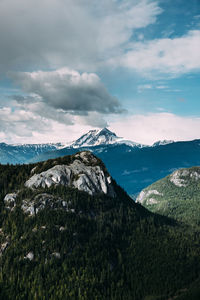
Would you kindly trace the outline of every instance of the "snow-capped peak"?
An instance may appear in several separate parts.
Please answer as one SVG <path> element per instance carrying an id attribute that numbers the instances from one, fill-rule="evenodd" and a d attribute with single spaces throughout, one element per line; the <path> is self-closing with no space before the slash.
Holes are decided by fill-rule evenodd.
<path id="1" fill-rule="evenodd" d="M 121 137 L 118 137 L 115 133 L 111 131 L 107 128 L 102 128 L 104 129 L 95 130 L 91 130 L 84 134 L 78 139 L 77 140 L 67 144 L 64 146 L 66 147 L 78 148 L 83 147 L 90 147 L 102 145 L 102 146 L 114 144 L 125 144 L 131 147 L 136 147 L 140 148 L 145 147 L 145 145 L 139 144 L 132 141 L 126 140 Z"/>
<path id="2" fill-rule="evenodd" d="M 105 128 L 102 129 L 98 130 L 91 130 L 87 133 L 83 135 L 78 139 L 71 144 L 71 147 L 75 148 L 82 147 L 92 146 L 96 146 L 104 144 L 111 144 L 115 143 L 122 138 L 117 137 L 115 133 L 111 132 L 109 129 Z"/>
<path id="3" fill-rule="evenodd" d="M 162 140 L 155 142 L 152 146 L 154 147 L 157 146 L 170 144 L 175 142 L 172 140 Z"/>
<path id="4" fill-rule="evenodd" d="M 128 145 L 132 147 L 143 147 L 144 145 L 139 144 L 132 141 L 126 140 L 122 138 L 117 136 L 114 132 L 112 132 L 108 129 L 106 128 L 102 128 L 104 129 L 96 130 L 91 130 L 87 133 L 83 135 L 78 139 L 70 144 L 66 145 L 66 146 L 75 148 L 84 147 L 89 147 L 102 145 L 119 144 L 124 144 Z"/>

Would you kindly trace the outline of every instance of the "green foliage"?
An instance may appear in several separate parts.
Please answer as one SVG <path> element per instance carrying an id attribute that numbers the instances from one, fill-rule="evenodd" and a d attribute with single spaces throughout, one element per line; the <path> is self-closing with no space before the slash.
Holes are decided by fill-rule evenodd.
<path id="1" fill-rule="evenodd" d="M 117 198 L 111 198 L 104 195 L 91 196 L 86 193 L 61 186 L 53 186 L 48 189 L 31 190 L 23 187 L 23 183 L 30 175 L 32 168 L 37 167 L 40 171 L 53 164 L 56 160 L 51 160 L 45 165 L 40 164 L 19 166 L 4 166 L 0 177 L 4 178 L 1 182 L 1 223 L 0 244 L 7 242 L 7 247 L 0 258 L 0 299 L 48 299 L 52 300 L 57 299 L 107 299 L 116 300 L 120 299 L 135 300 L 150 299 L 164 300 L 175 294 L 178 290 L 186 287 L 200 276 L 200 265 L 199 232 L 175 223 L 173 220 L 151 213 L 140 205 L 133 202 L 121 188 L 114 182 Z M 38 193 L 47 193 L 61 198 L 69 204 L 70 210 L 45 208 L 33 217 L 22 212 L 21 205 L 23 199 L 33 199 Z M 21 189 L 18 195 L 16 207 L 12 210 L 4 209 L 3 200 L 6 193 Z M 27 258 L 27 253 L 34 253 L 33 261 Z M 69 163 L 74 158 L 63 158 Z"/>
<path id="2" fill-rule="evenodd" d="M 158 213 L 175 219 L 182 222 L 195 226 L 200 227 L 200 180 L 194 179 L 196 178 L 188 176 L 184 176 L 184 182 L 187 182 L 186 186 L 177 186 L 170 181 L 170 175 L 154 183 L 148 187 L 144 189 L 144 193 L 153 190 L 159 191 L 160 195 L 150 194 L 145 199 L 143 205 L 154 213 Z M 199 171 L 199 167 L 195 167 L 187 169 L 190 175 L 193 172 Z M 152 204 L 148 204 L 148 199 L 154 198 L 158 203 Z"/>

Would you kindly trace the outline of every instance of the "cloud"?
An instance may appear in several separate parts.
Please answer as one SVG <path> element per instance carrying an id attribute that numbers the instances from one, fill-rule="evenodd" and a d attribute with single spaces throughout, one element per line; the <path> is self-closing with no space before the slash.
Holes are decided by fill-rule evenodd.
<path id="1" fill-rule="evenodd" d="M 102 128 L 108 125 L 106 118 L 111 114 L 120 114 L 124 111 L 119 102 L 115 97 L 111 96 L 96 74 L 92 73 L 81 73 L 67 68 L 64 68 L 53 71 L 43 72 L 44 71 L 32 72 L 13 72 L 9 74 L 15 82 L 22 88 L 24 94 L 16 94 L 5 96 L 1 102 L 0 113 L 0 138 L 7 142 L 25 142 L 32 143 L 34 142 L 63 141 L 63 139 L 72 140 L 74 130 L 78 128 L 81 133 L 83 129 L 88 130 L 92 127 Z"/>
<path id="2" fill-rule="evenodd" d="M 45 117 L 45 113 L 38 114 L 37 109 L 30 111 L 30 106 L 16 106 L 13 110 L 13 102 L 11 107 L 0 107 L 0 140 L 9 143 L 35 143 L 58 142 L 68 142 L 76 139 L 86 132 L 91 129 L 91 125 L 98 128 L 109 125 L 109 129 L 113 131 L 119 136 L 144 144 L 152 144 L 156 141 L 165 139 L 178 141 L 179 140 L 186 140 L 199 139 L 200 118 L 194 117 L 186 117 L 180 116 L 170 113 L 162 112 L 128 116 L 124 116 L 110 121 L 105 120 L 97 113 L 90 113 L 86 116 L 76 115 L 78 116 L 70 116 L 70 122 L 60 121 L 57 117 L 49 116 Z"/>
<path id="3" fill-rule="evenodd" d="M 140 93 L 146 90 L 150 90 L 154 89 L 161 90 L 167 90 L 167 91 L 169 90 L 169 86 L 165 85 L 161 85 L 145 84 L 141 84 L 143 85 L 138 85 L 137 89 L 139 93 Z"/>
<path id="4" fill-rule="evenodd" d="M 141 30 L 156 22 L 157 18 L 163 11 L 160 7 L 158 0 L 101 0 L 75 0 L 41 0 L 7 0 L 0 2 L 0 29 L 1 51 L 0 55 L 1 75 L 8 70 L 22 71 L 58 69 L 64 66 L 81 71 L 96 72 L 107 67 L 123 67 L 139 72 L 144 76 L 153 76 L 155 72 L 166 75 L 175 76 L 199 70 L 200 66 L 199 60 L 200 30 L 191 30 L 185 35 L 173 38 L 167 37 L 159 39 L 145 41 L 143 32 Z M 171 24 L 167 30 L 171 28 L 175 24 Z M 134 37 L 139 42 L 134 41 Z"/>
<path id="5" fill-rule="evenodd" d="M 34 103 L 35 108 L 31 107 L 25 103 L 13 106 L 15 101 L 10 101 L 10 107 L 0 107 L 0 136 L 1 142 L 12 143 L 37 143 L 60 142 L 66 143 L 77 138 L 82 134 L 90 130 L 91 126 L 100 127 L 108 125 L 101 116 L 97 113 L 88 114 L 88 116 L 66 116 L 58 113 L 54 110 L 50 111 L 46 111 L 44 106 L 38 106 L 37 102 Z"/>
<path id="6" fill-rule="evenodd" d="M 139 93 L 143 92 L 144 90 L 148 90 L 153 89 L 153 85 L 151 84 L 142 84 L 144 85 L 139 85 L 137 88 Z"/>
<path id="7" fill-rule="evenodd" d="M 200 70 L 200 30 L 192 30 L 185 35 L 181 37 L 173 38 L 167 38 L 152 40 L 145 42 L 141 42 L 133 44 L 131 49 L 125 54 L 118 58 L 113 58 L 110 63 L 131 69 L 141 73 L 144 76 L 152 77 L 153 76 L 168 75 L 166 76 L 174 77 L 179 76 L 186 73 L 198 71 Z"/>
<path id="8" fill-rule="evenodd" d="M 160 90 L 165 89 L 163 90 L 168 89 L 169 89 L 169 86 L 163 85 L 159 85 L 154 88 L 158 89 L 162 89 Z"/>
<path id="9" fill-rule="evenodd" d="M 18 109 L 14 110 L 13 108 L 9 107 L 1 107 L 0 110 L 0 137 L 2 137 L 4 141 L 11 142 L 15 140 L 20 138 L 24 139 L 28 138 L 30 142 L 34 131 L 40 131 L 43 135 L 51 129 L 51 125 L 49 121 L 46 119 L 44 119 L 30 111 L 26 111 L 23 109 Z"/>
<path id="10" fill-rule="evenodd" d="M 110 124 L 110 129 L 115 131 L 119 136 L 123 136 L 127 139 L 146 144 L 151 144 L 156 141 L 165 139 L 178 141 L 179 140 L 186 140 L 199 139 L 200 137 L 199 133 L 200 123 L 200 118 L 194 117 L 185 117 L 176 115 L 171 113 L 162 112 L 160 113 L 150 113 L 146 115 L 133 115 L 128 117 L 124 117 L 123 120 L 119 120 Z"/>
<path id="11" fill-rule="evenodd" d="M 75 114 L 88 114 L 88 112 L 96 112 L 104 114 L 117 113 L 121 113 L 122 109 L 118 99 L 110 95 L 98 76 L 93 73 L 84 73 L 80 74 L 79 72 L 66 68 L 62 68 L 55 71 L 50 71 L 46 72 L 42 71 L 34 72 L 18 72 L 10 73 L 10 75 L 15 82 L 27 93 L 35 94 L 39 100 L 51 107 Z M 19 98 L 14 98 L 19 102 L 24 102 L 25 98 L 21 99 Z"/>
<path id="12" fill-rule="evenodd" d="M 75 0 L 68 0 L 64 1 L 60 0 L 7 0 L 5 1 L 0 1 L 0 29 L 1 51 L 0 58 L 1 72 L 8 70 L 31 70 L 53 68 L 59 68 L 65 65 L 75 69 L 84 70 L 95 70 L 99 67 L 108 59 L 125 48 L 135 30 L 145 27 L 155 22 L 157 16 L 163 11 L 159 8 L 157 0 L 122 0 L 118 1 L 108 0 Z"/>

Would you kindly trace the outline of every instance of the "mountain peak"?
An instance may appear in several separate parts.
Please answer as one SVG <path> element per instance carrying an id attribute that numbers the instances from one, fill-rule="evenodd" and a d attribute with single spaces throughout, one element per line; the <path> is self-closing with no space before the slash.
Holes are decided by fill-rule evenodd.
<path id="1" fill-rule="evenodd" d="M 122 137 L 118 137 L 116 134 L 105 127 L 101 129 L 97 130 L 91 130 L 89 131 L 78 139 L 70 144 L 66 145 L 69 147 L 76 148 L 85 147 L 89 147 L 102 145 L 104 146 L 112 144 L 125 144 L 131 147 L 137 147 L 141 148 L 145 146 L 146 145 L 139 144 L 135 142 L 123 139 Z"/>
<path id="2" fill-rule="evenodd" d="M 109 129 L 105 127 L 105 128 L 98 130 L 91 130 L 87 133 L 83 135 L 78 139 L 71 144 L 71 147 L 75 148 L 82 147 L 93 146 L 97 146 L 103 144 L 112 144 L 117 142 L 120 138 L 116 136 L 116 134 L 115 133 L 110 131 Z"/>
<path id="3" fill-rule="evenodd" d="M 97 131 L 98 133 L 96 134 L 102 134 L 100 135 L 104 134 L 108 134 L 111 135 L 116 136 L 116 134 L 108 129 L 109 128 L 105 127 Z"/>

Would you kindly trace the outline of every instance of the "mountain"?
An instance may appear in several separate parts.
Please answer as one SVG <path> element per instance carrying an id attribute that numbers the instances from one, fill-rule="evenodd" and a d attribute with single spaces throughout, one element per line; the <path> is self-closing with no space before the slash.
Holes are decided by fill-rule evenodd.
<path id="1" fill-rule="evenodd" d="M 67 146 L 70 147 L 74 148 L 87 147 L 98 146 L 100 145 L 104 146 L 112 144 L 126 144 L 130 146 L 137 147 L 143 147 L 146 145 L 139 144 L 132 141 L 126 140 L 122 138 L 116 136 L 116 134 L 112 132 L 108 129 L 106 128 L 102 128 L 104 129 L 96 130 L 91 130 L 87 133 L 81 136 L 80 138 L 73 142 L 68 144 Z"/>
<path id="2" fill-rule="evenodd" d="M 136 201 L 140 203 L 147 208 L 152 211 L 175 219 L 186 223 L 195 225 L 199 226 L 200 224 L 200 167 L 191 167 L 193 168 L 188 168 L 176 170 L 171 174 L 164 178 L 154 183 L 143 190 L 138 196 Z"/>
<path id="3" fill-rule="evenodd" d="M 31 162 L 35 162 L 72 154 L 82 150 L 89 150 L 100 158 L 106 165 L 110 173 L 123 188 L 131 195 L 136 195 L 145 187 L 169 174 L 176 169 L 191 167 L 195 165 L 200 165 L 200 140 L 193 140 L 195 141 L 176 142 L 164 145 L 160 145 L 152 147 L 133 147 L 126 144 L 113 144 L 88 147 L 74 148 L 67 147 L 53 151 L 44 153 L 31 160 Z"/>
<path id="4" fill-rule="evenodd" d="M 59 144 L 21 145 L 14 145 L 0 144 L 0 162 L 5 164 L 9 162 L 14 164 L 19 163 L 32 163 L 62 156 L 74 154 L 80 151 L 89 150 L 100 158 L 106 165 L 110 173 L 123 188 L 135 199 L 140 191 L 147 186 L 169 174 L 176 169 L 190 167 L 196 165 L 200 165 L 200 140 L 177 142 L 158 142 L 152 146 L 146 146 L 122 139 L 118 137 L 108 129 L 104 128 L 105 129 L 90 131 L 77 140 L 67 145 Z"/>
<path id="5" fill-rule="evenodd" d="M 54 143 L 45 144 L 29 144 L 15 145 L 3 143 L 0 143 L 0 163 L 5 164 L 10 163 L 8 164 L 25 163 L 34 157 L 36 157 L 42 154 L 43 153 L 56 150 L 63 146 L 62 145 L 61 143 L 53 144 Z"/>
<path id="6" fill-rule="evenodd" d="M 152 145 L 153 147 L 157 146 L 166 145 L 171 143 L 175 143 L 174 142 L 173 140 L 161 140 L 156 142 Z"/>
<path id="7" fill-rule="evenodd" d="M 151 299 L 168 299 L 179 291 L 187 289 L 200 277 L 200 264 L 199 233 L 178 223 L 171 219 L 154 214 L 132 200 L 116 183 L 100 160 L 91 153 L 84 151 L 77 154 L 33 164 L 21 165 L 0 165 L 0 263 L 1 267 L 0 278 L 0 299 L 111 299 L 115 300 L 122 299 L 134 300 Z"/>
<path id="8" fill-rule="evenodd" d="M 91 146 L 95 146 L 103 144 L 105 145 L 110 144 L 116 143 L 120 138 L 116 136 L 117 135 L 106 128 L 105 128 L 101 130 L 91 130 L 87 133 L 83 135 L 78 139 L 71 144 L 70 146 L 74 148 L 84 147 Z"/>
<path id="9" fill-rule="evenodd" d="M 33 189 L 41 187 L 43 188 L 48 187 L 48 188 L 54 185 L 60 185 L 69 186 L 72 188 L 76 188 L 79 190 L 84 191 L 90 194 L 90 195 L 94 195 L 102 192 L 107 195 L 112 197 L 116 196 L 112 184 L 112 180 L 110 176 L 107 171 L 103 168 L 98 159 L 89 152 L 84 151 L 75 155 L 73 162 L 71 161 L 70 165 L 56 165 L 52 167 L 45 171 L 35 174 L 25 182 L 25 187 L 31 188 Z M 38 171 L 37 168 L 32 170 L 32 174 Z"/>
<path id="10" fill-rule="evenodd" d="M 65 144 L 61 143 L 34 144 L 17 144 L 19 145 L 12 144 L 0 143 L 0 163 L 5 164 L 9 163 L 12 164 L 18 164 L 27 163 L 33 159 L 39 161 L 41 155 L 64 148 L 68 148 L 72 151 L 76 148 L 79 152 L 79 148 L 100 146 L 107 147 L 105 146 L 113 144 L 117 145 L 124 144 L 134 147 L 138 147 L 140 148 L 146 146 L 141 144 L 130 141 L 124 139 L 116 136 L 117 135 L 106 128 L 104 128 L 100 130 L 91 130 L 87 133 L 83 135 L 75 141 L 66 143 Z"/>

